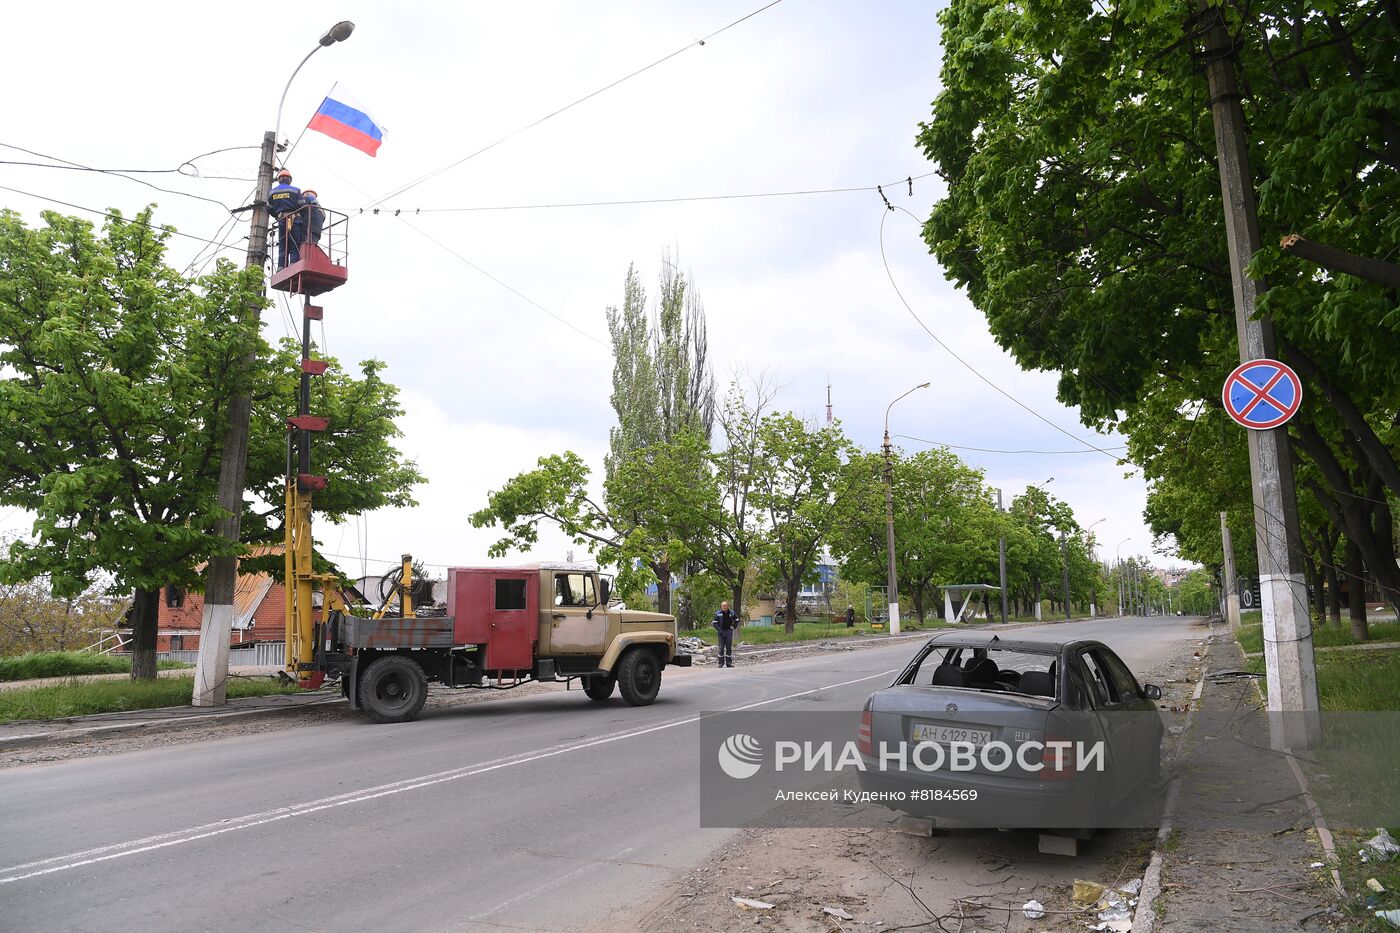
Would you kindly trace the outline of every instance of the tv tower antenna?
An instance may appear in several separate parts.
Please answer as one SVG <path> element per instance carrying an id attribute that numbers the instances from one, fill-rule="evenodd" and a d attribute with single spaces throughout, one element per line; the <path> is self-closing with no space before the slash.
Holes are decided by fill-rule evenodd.
<path id="1" fill-rule="evenodd" d="M 831 386 L 828 376 L 827 393 L 826 416 L 826 421 L 829 426 L 833 421 L 833 412 L 831 394 Z"/>

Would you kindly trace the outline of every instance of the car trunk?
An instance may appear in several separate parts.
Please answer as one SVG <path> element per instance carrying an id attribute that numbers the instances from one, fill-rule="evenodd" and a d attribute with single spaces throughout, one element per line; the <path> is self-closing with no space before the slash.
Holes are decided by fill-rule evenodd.
<path id="1" fill-rule="evenodd" d="M 991 742 L 1003 742 L 1013 753 L 1010 766 L 1003 769 L 989 768 L 983 764 L 979 752 L 977 764 L 968 773 L 988 774 L 1020 779 L 1039 779 L 1040 771 L 1023 769 L 1016 764 L 1014 753 L 1025 742 L 1044 743 L 1050 713 L 1060 705 L 1056 699 L 1016 693 L 936 686 L 896 685 L 877 692 L 872 699 L 872 740 L 877 753 L 882 744 L 891 749 L 900 743 L 907 743 L 911 751 L 915 745 L 928 742 L 943 745 L 946 754 L 953 743 L 968 742 L 978 746 Z M 1026 753 L 1027 760 L 1040 763 L 1039 749 L 1033 754 Z"/>

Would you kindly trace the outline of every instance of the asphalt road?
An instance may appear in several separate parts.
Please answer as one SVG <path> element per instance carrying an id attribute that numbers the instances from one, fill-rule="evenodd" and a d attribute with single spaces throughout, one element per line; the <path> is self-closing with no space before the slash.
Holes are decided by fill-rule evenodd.
<path id="1" fill-rule="evenodd" d="M 498 700 L 428 713 L 414 723 L 385 727 L 361 720 L 0 771 L 0 931 L 64 931 L 580 929 L 654 897 L 672 874 L 701 863 L 736 831 L 698 828 L 698 718 L 703 710 L 859 708 L 871 691 L 888 682 L 919 644 L 908 642 L 733 669 L 668 669 L 658 702 L 646 708 L 591 703 L 578 691 Z M 1154 666 L 1194 633 L 1184 618 L 1093 621 L 1015 630 L 1017 638 L 1092 637 L 1110 644 L 1134 669 Z"/>

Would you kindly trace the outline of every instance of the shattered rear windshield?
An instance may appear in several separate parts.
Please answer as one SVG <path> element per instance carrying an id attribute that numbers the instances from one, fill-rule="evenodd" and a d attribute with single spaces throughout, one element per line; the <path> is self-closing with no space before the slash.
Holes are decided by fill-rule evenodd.
<path id="1" fill-rule="evenodd" d="M 1020 651 L 989 646 L 936 646 L 921 658 L 900 683 L 928 687 L 954 687 L 1055 698 L 1057 689 L 1057 653 Z"/>

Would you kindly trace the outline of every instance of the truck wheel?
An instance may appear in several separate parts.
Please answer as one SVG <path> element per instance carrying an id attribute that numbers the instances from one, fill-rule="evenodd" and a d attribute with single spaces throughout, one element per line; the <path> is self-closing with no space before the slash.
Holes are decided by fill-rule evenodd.
<path id="1" fill-rule="evenodd" d="M 362 677 L 359 693 L 360 702 L 374 720 L 381 723 L 398 723 L 413 720 L 426 702 L 427 680 L 421 668 L 413 661 L 400 655 L 389 655 L 374 661 L 365 671 Z"/>
<path id="2" fill-rule="evenodd" d="M 583 688 L 587 696 L 592 700 L 602 702 L 611 698 L 617 683 L 617 677 L 613 675 L 605 676 L 599 676 L 583 677 Z"/>
<path id="3" fill-rule="evenodd" d="M 651 704 L 658 694 L 661 677 L 660 665 L 653 651 L 640 647 L 633 647 L 624 654 L 618 667 L 617 677 L 623 699 L 631 706 L 643 706 Z"/>

